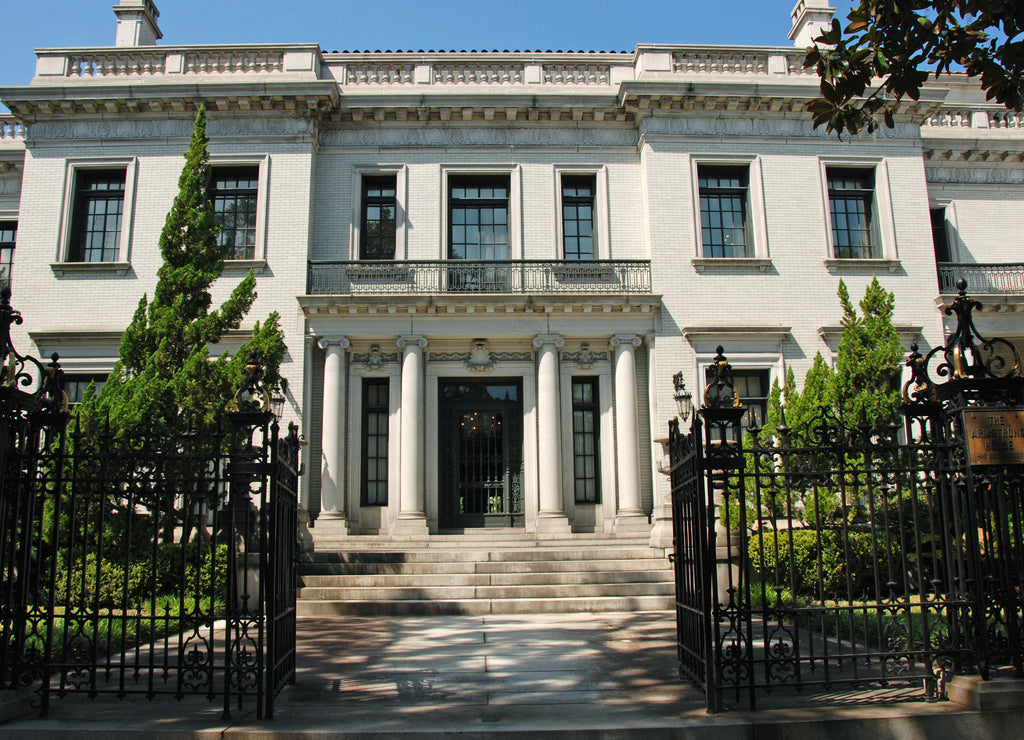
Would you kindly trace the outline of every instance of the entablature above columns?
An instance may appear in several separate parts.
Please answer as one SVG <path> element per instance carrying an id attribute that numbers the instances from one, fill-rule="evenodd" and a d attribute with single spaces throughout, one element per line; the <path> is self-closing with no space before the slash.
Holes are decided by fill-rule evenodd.
<path id="1" fill-rule="evenodd" d="M 537 296 L 525 297 L 444 297 L 387 298 L 379 300 L 359 300 L 347 295 L 332 296 L 322 295 L 297 297 L 300 309 L 305 317 L 358 316 L 370 317 L 377 316 L 381 318 L 414 315 L 430 316 L 439 315 L 478 316 L 483 317 L 509 315 L 593 315 L 652 314 L 661 310 L 661 295 L 608 295 L 571 298 L 560 296 L 546 300 Z"/>

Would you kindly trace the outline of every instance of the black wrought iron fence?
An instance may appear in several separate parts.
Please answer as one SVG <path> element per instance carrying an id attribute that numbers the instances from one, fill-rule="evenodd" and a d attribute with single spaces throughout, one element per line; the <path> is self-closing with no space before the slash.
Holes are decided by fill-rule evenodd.
<path id="1" fill-rule="evenodd" d="M 707 406 L 699 412 L 688 435 L 670 426 L 680 672 L 706 689 L 709 711 L 744 702 L 753 708 L 763 694 L 788 689 L 828 692 L 843 688 L 911 686 L 927 698 L 942 698 L 946 682 L 956 674 L 977 672 L 986 679 L 995 665 L 1011 666 L 1024 677 L 1024 381 L 1016 349 L 1005 341 L 981 339 L 970 320 L 971 301 L 962 293 L 955 307 L 961 327 L 946 344 L 923 358 L 913 347 L 903 417 L 880 427 L 847 427 L 825 413 L 799 431 L 780 426 L 770 435 L 755 427 L 744 433 L 739 424 L 745 410 L 734 401 L 729 365 L 720 347 Z"/>
<path id="2" fill-rule="evenodd" d="M 68 420 L 56 357 L 49 367 L 15 353 L 3 322 L 4 362 L 0 377 L 0 483 L 0 686 L 33 691 L 41 714 L 47 713 L 51 696 L 71 693 L 157 696 L 196 694 L 223 701 L 225 714 L 255 698 L 257 716 L 272 717 L 274 696 L 294 678 L 296 491 L 299 441 L 294 425 L 282 438 L 275 418 L 254 403 L 226 415 L 215 429 L 175 432 L 156 425 L 130 432 L 88 431 Z M 16 320 L 5 293 L 2 308 L 8 320 Z"/>

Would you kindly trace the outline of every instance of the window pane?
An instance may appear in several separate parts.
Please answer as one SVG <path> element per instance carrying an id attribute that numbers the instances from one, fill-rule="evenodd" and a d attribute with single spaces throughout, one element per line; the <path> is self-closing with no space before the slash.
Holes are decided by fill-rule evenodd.
<path id="1" fill-rule="evenodd" d="M 834 257 L 839 258 L 870 258 L 879 256 L 879 250 L 873 233 L 872 216 L 874 193 L 874 171 L 869 169 L 829 168 L 826 172 L 829 197 L 830 217 L 833 235 Z"/>
<path id="2" fill-rule="evenodd" d="M 362 504 L 369 506 L 382 506 L 387 504 L 387 459 L 388 437 L 388 379 L 364 379 L 363 384 L 362 471 Z"/>
<path id="3" fill-rule="evenodd" d="M 703 256 L 721 258 L 752 257 L 752 250 L 748 244 L 746 229 L 747 215 L 747 188 L 748 176 L 746 167 L 698 166 L 699 202 Z"/>
<path id="4" fill-rule="evenodd" d="M 363 178 L 363 186 L 360 246 L 360 259 L 395 259 L 396 223 L 395 216 L 397 212 L 396 189 L 397 175 L 391 174 L 378 176 L 367 176 Z"/>
<path id="5" fill-rule="evenodd" d="M 210 194 L 217 222 L 221 229 L 217 244 L 225 248 L 225 259 L 253 259 L 255 255 L 255 239 L 258 185 L 258 167 L 252 166 L 239 168 L 215 168 L 211 179 Z"/>
<path id="6" fill-rule="evenodd" d="M 569 260 L 588 260 L 596 258 L 592 239 L 578 239 L 580 235 L 590 237 L 594 232 L 593 219 L 594 193 L 596 189 L 594 175 L 563 175 L 561 179 L 562 185 L 562 206 L 563 258 Z"/>
<path id="7" fill-rule="evenodd" d="M 598 421 L 599 410 L 597 404 L 596 388 L 597 378 L 574 378 L 572 382 L 572 415 L 574 488 L 577 503 L 599 503 L 599 489 L 598 472 L 599 468 Z"/>

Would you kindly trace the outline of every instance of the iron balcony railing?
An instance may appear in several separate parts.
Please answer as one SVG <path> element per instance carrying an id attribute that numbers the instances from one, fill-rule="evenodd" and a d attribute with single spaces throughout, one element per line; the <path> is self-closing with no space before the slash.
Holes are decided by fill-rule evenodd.
<path id="1" fill-rule="evenodd" d="M 309 295 L 384 294 L 615 294 L 652 292 L 650 262 L 646 260 L 606 260 L 584 261 L 540 260 L 483 261 L 463 260 L 405 261 L 332 261 L 309 261 L 307 289 Z"/>
<path id="2" fill-rule="evenodd" d="M 957 294 L 956 282 L 962 277 L 966 280 L 969 292 L 973 295 L 998 293 L 1007 294 L 1024 294 L 1024 264 L 980 264 L 939 262 L 938 267 L 939 285 L 941 294 Z"/>

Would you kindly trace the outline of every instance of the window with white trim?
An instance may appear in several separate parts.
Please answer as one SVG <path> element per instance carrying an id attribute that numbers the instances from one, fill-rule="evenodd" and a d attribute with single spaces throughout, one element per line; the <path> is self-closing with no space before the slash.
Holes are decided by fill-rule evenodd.
<path id="1" fill-rule="evenodd" d="M 67 255 L 68 262 L 118 262 L 120 254 L 122 223 L 125 210 L 126 169 L 121 167 L 114 169 L 80 169 L 75 172 L 71 227 Z"/>
<path id="2" fill-rule="evenodd" d="M 875 172 L 873 168 L 862 168 L 827 166 L 826 173 L 833 252 L 835 259 L 880 259 L 882 255 L 875 208 Z"/>
<path id="3" fill-rule="evenodd" d="M 216 220 L 221 229 L 218 238 L 218 244 L 225 249 L 226 260 L 250 260 L 255 259 L 257 224 L 259 181 L 259 165 L 213 167 L 209 192 Z"/>

